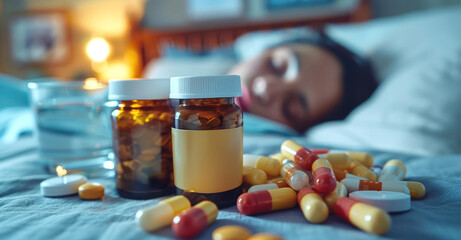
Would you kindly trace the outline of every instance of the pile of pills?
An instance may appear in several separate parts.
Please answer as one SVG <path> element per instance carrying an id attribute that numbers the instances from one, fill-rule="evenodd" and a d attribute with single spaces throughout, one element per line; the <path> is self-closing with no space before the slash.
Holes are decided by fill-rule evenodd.
<path id="1" fill-rule="evenodd" d="M 383 167 L 373 164 L 373 158 L 369 153 L 327 150 L 323 149 L 308 149 L 291 140 L 286 140 L 281 147 L 281 153 L 274 154 L 269 157 L 245 154 L 243 158 L 243 179 L 247 192 L 240 195 L 237 201 L 237 208 L 242 214 L 251 215 L 292 208 L 298 205 L 307 221 L 317 224 L 325 222 L 331 212 L 360 229 L 367 232 L 380 235 L 386 233 L 391 225 L 391 219 L 388 212 L 398 212 L 410 210 L 410 198 L 422 198 L 426 194 L 424 185 L 418 182 L 404 181 L 406 173 L 406 167 L 402 162 L 396 159 L 389 160 Z M 171 224 L 173 230 L 179 238 L 190 238 L 195 236 L 216 220 L 218 209 L 214 203 L 206 200 L 191 207 L 188 199 L 183 196 L 176 196 L 159 202 L 158 204 L 141 210 L 136 214 L 136 218 L 142 228 L 147 231 L 154 231 L 160 228 Z M 239 226 L 225 226 L 214 230 L 212 239 L 283 239 L 275 235 L 267 234 L 253 235 L 246 229 Z"/>

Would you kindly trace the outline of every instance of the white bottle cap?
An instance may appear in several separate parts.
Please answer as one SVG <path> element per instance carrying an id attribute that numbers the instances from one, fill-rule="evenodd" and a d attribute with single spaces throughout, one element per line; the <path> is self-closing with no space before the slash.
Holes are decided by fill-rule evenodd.
<path id="1" fill-rule="evenodd" d="M 375 206 L 380 208 L 388 212 L 400 212 L 409 210 L 411 207 L 411 200 L 410 195 L 403 193 L 399 192 L 383 191 L 356 191 L 349 194 L 349 198 Z"/>
<path id="2" fill-rule="evenodd" d="M 161 79 L 143 79 L 121 80 L 110 80 L 108 88 L 108 100 L 147 100 L 164 99 L 168 99 L 169 97 L 170 86 L 169 79 L 159 78 Z"/>
<path id="3" fill-rule="evenodd" d="M 240 76 L 234 75 L 216 75 L 212 76 L 194 76 L 172 77 L 170 83 L 170 98 L 177 99 L 189 99 L 212 98 L 218 98 L 237 97 L 242 96 L 240 78 Z"/>
<path id="4" fill-rule="evenodd" d="M 72 174 L 59 177 L 55 177 L 47 179 L 41 182 L 40 186 L 42 195 L 48 197 L 58 197 L 71 195 L 77 193 L 80 185 L 86 183 L 87 179 L 85 176 L 77 174 Z"/>

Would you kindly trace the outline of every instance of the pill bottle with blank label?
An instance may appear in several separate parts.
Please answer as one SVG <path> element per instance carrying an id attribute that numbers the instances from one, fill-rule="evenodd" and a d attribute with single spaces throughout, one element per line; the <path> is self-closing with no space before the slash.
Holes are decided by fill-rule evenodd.
<path id="1" fill-rule="evenodd" d="M 138 199 L 148 199 L 167 195 L 174 192 L 173 183 L 173 172 L 171 131 L 174 109 L 169 102 L 169 79 L 141 79 L 137 80 L 110 80 L 109 85 L 109 99 L 120 102 L 111 115 L 113 135 L 113 145 L 116 164 L 116 186 L 118 194 L 123 197 Z"/>
<path id="2" fill-rule="evenodd" d="M 179 99 L 179 104 L 176 109 L 172 130 L 173 147 L 174 179 L 177 194 L 183 194 L 194 204 L 204 200 L 209 200 L 213 202 L 220 208 L 235 205 L 238 197 L 242 192 L 243 136 L 243 126 L 242 111 L 234 102 L 234 97 L 241 96 L 240 77 L 229 75 L 219 75 L 217 76 L 206 76 L 172 77 L 170 84 L 170 99 Z"/>

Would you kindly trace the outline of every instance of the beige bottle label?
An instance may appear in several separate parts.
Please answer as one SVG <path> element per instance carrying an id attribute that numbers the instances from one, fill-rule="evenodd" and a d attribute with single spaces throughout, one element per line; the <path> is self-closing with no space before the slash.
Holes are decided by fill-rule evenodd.
<path id="1" fill-rule="evenodd" d="M 172 128 L 173 161 L 174 165 L 174 180 L 176 187 L 186 191 L 192 191 L 200 193 L 216 193 L 234 189 L 242 184 L 243 166 L 243 126 L 238 128 L 217 130 L 184 130 Z"/>

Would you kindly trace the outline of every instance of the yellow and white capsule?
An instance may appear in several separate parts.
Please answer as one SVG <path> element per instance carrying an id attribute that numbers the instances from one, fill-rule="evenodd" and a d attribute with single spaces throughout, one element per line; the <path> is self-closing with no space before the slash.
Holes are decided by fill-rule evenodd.
<path id="1" fill-rule="evenodd" d="M 248 191 L 249 192 L 251 192 L 263 190 L 268 190 L 281 188 L 285 187 L 289 187 L 289 185 L 284 181 L 279 181 L 279 182 L 264 184 L 259 185 L 255 185 L 249 188 Z"/>
<path id="2" fill-rule="evenodd" d="M 274 177 L 276 177 L 280 175 L 280 170 L 282 166 L 282 165 L 278 160 L 268 157 L 249 154 L 244 154 L 243 157 L 243 165 L 263 170 L 267 175 Z"/>
<path id="3" fill-rule="evenodd" d="M 310 177 L 308 172 L 303 170 L 302 168 L 292 161 L 290 160 L 285 160 L 283 166 L 281 170 L 281 175 L 285 180 L 288 185 L 295 190 L 298 191 L 305 187 L 311 186 L 312 184 L 312 177 L 311 175 Z"/>
<path id="4" fill-rule="evenodd" d="M 184 210 L 188 209 L 192 206 L 190 202 L 185 196 L 177 196 L 171 197 L 161 201 L 156 204 L 142 209 L 137 212 L 135 217 L 136 221 L 141 227 L 145 231 L 151 232 L 155 231 L 159 229 L 170 225 L 175 215 L 179 213 Z"/>

